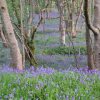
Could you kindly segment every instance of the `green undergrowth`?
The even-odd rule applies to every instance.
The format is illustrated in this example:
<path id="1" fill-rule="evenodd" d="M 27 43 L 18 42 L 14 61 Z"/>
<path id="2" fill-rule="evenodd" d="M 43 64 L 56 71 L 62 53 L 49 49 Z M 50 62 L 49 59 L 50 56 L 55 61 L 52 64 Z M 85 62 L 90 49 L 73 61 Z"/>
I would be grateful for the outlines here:
<path id="1" fill-rule="evenodd" d="M 75 46 L 74 48 L 71 46 L 72 47 L 60 46 L 58 47 L 51 48 L 47 48 L 42 52 L 45 54 L 53 55 L 62 54 L 62 55 L 69 54 L 82 54 L 82 55 L 86 54 L 86 47 L 84 46 Z"/>
<path id="2" fill-rule="evenodd" d="M 100 100 L 100 80 L 97 75 L 88 75 L 84 74 L 82 75 L 78 73 L 73 72 L 63 73 L 59 72 L 55 72 L 55 73 L 50 75 L 44 74 L 39 75 L 34 77 L 26 73 L 27 74 L 17 74 L 12 73 L 5 74 L 4 72 L 1 76 L 0 74 L 0 100 L 35 100 Z"/>

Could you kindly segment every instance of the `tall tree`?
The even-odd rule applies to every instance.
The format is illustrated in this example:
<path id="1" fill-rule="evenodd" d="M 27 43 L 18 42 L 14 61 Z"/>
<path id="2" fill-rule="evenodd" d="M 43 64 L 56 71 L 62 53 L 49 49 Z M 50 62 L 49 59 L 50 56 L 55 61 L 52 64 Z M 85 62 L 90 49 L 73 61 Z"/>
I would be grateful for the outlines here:
<path id="1" fill-rule="evenodd" d="M 89 16 L 88 7 L 89 9 L 89 0 L 85 0 L 84 5 L 84 11 L 86 22 L 87 25 L 89 29 L 93 32 L 94 36 L 94 51 L 91 55 L 91 52 L 90 55 L 88 53 L 88 58 L 89 56 L 93 55 L 93 62 L 92 62 L 94 66 L 88 66 L 92 69 L 96 69 L 100 70 L 100 0 L 94 0 L 94 17 L 93 26 L 91 23 Z M 89 34 L 88 31 L 87 34 Z M 90 60 L 92 59 L 87 59 Z"/>
<path id="2" fill-rule="evenodd" d="M 60 1 L 62 0 L 57 0 L 57 5 L 60 17 L 60 20 L 59 29 L 61 33 L 60 40 L 61 45 L 65 45 L 65 37 L 66 33 L 65 35 L 65 29 L 64 16 L 64 0 Z"/>
<path id="3" fill-rule="evenodd" d="M 18 41 L 17 41 L 15 36 L 13 27 L 11 21 L 8 10 L 6 2 L 6 0 L 0 0 L 0 8 L 3 20 L 4 24 L 6 30 L 9 43 L 10 51 L 12 60 L 11 61 L 11 66 L 12 66 L 19 69 L 20 70 L 24 69 L 23 68 L 22 61 L 22 56 L 18 45 Z"/>

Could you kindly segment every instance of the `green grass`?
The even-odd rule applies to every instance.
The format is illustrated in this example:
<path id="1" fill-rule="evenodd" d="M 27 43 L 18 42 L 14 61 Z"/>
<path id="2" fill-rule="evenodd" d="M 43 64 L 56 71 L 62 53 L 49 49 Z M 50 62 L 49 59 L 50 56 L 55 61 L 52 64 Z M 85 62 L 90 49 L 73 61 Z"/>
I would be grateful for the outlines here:
<path id="1" fill-rule="evenodd" d="M 82 55 L 86 54 L 86 47 L 82 46 L 75 46 L 74 49 L 71 45 L 71 47 L 62 46 L 64 47 L 60 46 L 59 47 L 49 48 L 48 48 L 43 51 L 45 53 L 43 54 L 53 55 L 62 54 L 60 55 L 71 54 L 82 54 Z"/>
<path id="2" fill-rule="evenodd" d="M 72 100 L 72 98 L 76 98 L 73 100 L 100 100 L 100 80 L 97 75 L 83 75 L 73 72 L 69 72 L 64 74 L 64 73 L 59 72 L 55 72 L 54 74 L 49 75 L 43 74 L 45 75 L 41 75 L 34 77 L 29 76 L 26 74 L 16 74 L 12 73 L 5 74 L 5 73 L 0 75 L 0 97 L 2 98 L 1 100 L 20 100 L 20 98 L 23 98 L 23 100 L 58 100 L 66 100 L 66 96 L 70 97 L 69 98 L 68 100 Z M 82 81 L 84 82 L 81 82 Z"/>

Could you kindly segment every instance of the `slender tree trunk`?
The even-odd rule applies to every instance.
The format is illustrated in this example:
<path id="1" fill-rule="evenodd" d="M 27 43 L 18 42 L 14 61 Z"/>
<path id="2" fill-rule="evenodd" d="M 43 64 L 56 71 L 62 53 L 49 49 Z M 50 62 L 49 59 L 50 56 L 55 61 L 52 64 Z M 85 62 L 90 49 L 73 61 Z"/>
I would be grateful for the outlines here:
<path id="1" fill-rule="evenodd" d="M 23 18 L 24 14 L 23 5 L 24 4 L 22 0 L 20 0 L 20 9 L 21 21 L 21 33 L 22 45 L 22 61 L 24 68 L 25 66 L 25 48 L 24 50 L 25 46 L 24 33 L 24 25 L 23 20 L 24 16 Z"/>
<path id="2" fill-rule="evenodd" d="M 14 31 L 10 18 L 7 7 L 6 0 L 0 0 L 0 8 L 2 15 L 5 26 L 5 28 L 6 30 L 9 43 L 10 50 L 12 61 L 11 62 L 11 66 L 12 66 L 19 69 L 20 70 L 24 69 L 23 68 L 22 63 L 22 55 L 21 55 L 17 40 L 16 39 L 14 32 Z"/>
<path id="3" fill-rule="evenodd" d="M 60 19 L 59 30 L 61 33 L 60 37 L 60 41 L 61 45 L 65 45 L 66 44 L 65 41 L 65 25 L 64 21 L 65 23 L 64 19 L 65 21 L 64 16 L 64 9 L 63 2 L 65 1 L 57 0 L 57 5 L 60 16 Z"/>
<path id="4" fill-rule="evenodd" d="M 60 10 L 60 25 L 61 37 L 61 44 L 63 45 L 67 44 L 65 42 L 65 29 L 64 18 L 63 14 L 63 10 L 64 9 Z"/>
<path id="5" fill-rule="evenodd" d="M 72 0 L 72 6 L 71 19 L 71 33 L 73 38 L 77 37 L 76 36 L 76 32 L 75 21 L 74 17 L 75 11 L 75 0 Z"/>

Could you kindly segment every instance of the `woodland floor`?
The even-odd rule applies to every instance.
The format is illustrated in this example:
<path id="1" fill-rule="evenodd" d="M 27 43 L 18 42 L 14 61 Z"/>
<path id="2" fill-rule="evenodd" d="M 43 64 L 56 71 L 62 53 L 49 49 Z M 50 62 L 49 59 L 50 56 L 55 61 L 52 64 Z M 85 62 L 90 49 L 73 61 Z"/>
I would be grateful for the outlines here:
<path id="1" fill-rule="evenodd" d="M 36 50 L 35 55 L 36 59 L 40 67 L 41 66 L 48 67 L 52 67 L 58 69 L 65 69 L 71 66 L 74 66 L 75 64 L 75 60 L 73 55 L 52 55 L 44 54 L 44 50 L 51 48 L 57 47 L 60 46 L 59 38 L 60 36 L 60 32 L 58 31 L 59 29 L 59 19 L 47 19 L 46 18 L 44 26 L 42 23 L 40 26 L 38 29 L 38 30 L 35 35 L 35 48 Z M 0 65 L 2 66 L 4 64 L 9 64 L 10 60 L 10 56 L 9 56 L 10 54 L 8 49 L 4 48 L 3 47 L 1 43 L 0 44 Z M 74 45 L 77 46 L 84 46 L 84 47 L 86 46 L 85 39 L 85 33 L 83 28 L 81 31 L 77 33 L 77 37 L 73 39 Z M 86 55 L 82 55 L 78 54 L 77 56 L 78 64 L 83 67 L 88 65 L 87 64 Z M 54 11 L 50 13 L 49 16 L 53 18 L 57 17 L 60 15 L 55 11 L 54 13 Z M 71 43 L 67 35 L 66 36 L 66 46 L 71 46 Z M 34 24 L 38 24 L 37 23 L 39 19 L 38 15 L 35 14 L 34 20 Z M 82 20 L 80 18 L 80 24 Z M 78 25 L 81 26 L 81 24 Z"/>

